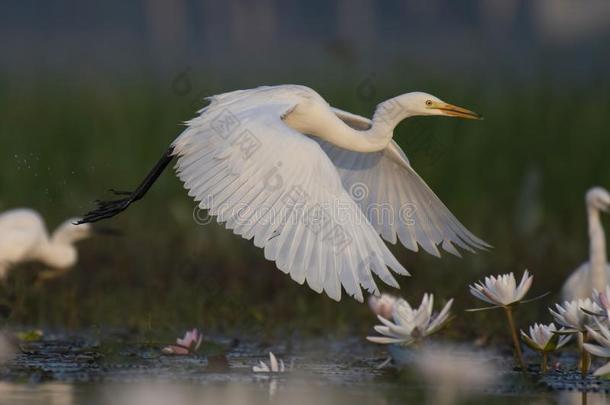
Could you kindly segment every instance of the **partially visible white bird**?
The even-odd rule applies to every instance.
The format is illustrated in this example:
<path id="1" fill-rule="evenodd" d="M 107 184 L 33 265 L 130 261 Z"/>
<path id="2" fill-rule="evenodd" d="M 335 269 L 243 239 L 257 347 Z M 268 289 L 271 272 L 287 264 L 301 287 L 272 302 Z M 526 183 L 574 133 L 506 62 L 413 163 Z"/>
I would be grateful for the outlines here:
<path id="1" fill-rule="evenodd" d="M 210 102 L 179 136 L 134 193 L 114 192 L 127 197 L 114 201 L 98 202 L 98 208 L 84 216 L 82 223 L 93 222 L 116 215 L 143 197 L 174 157 L 178 157 L 177 172 L 192 197 L 229 229 L 264 249 L 265 257 L 300 284 L 306 281 L 313 290 L 326 293 L 335 300 L 340 300 L 342 288 L 359 301 L 363 300 L 362 287 L 374 294 L 379 294 L 372 273 L 391 286 L 399 287 L 388 267 L 398 274 L 409 275 L 378 236 L 394 244 L 398 239 L 406 248 L 416 251 L 421 247 L 429 253 L 440 257 L 438 246 L 453 254 L 459 255 L 455 245 L 469 251 L 490 247 L 471 233 L 458 221 L 412 168 L 405 154 L 392 139 L 395 126 L 406 118 L 419 115 L 435 115 L 479 119 L 476 113 L 444 102 L 429 94 L 418 92 L 403 94 L 378 105 L 372 120 L 331 107 L 317 92 L 304 86 L 283 85 L 235 91 L 211 97 Z"/>
<path id="2" fill-rule="evenodd" d="M 606 243 L 604 231 L 600 218 L 600 212 L 610 212 L 610 193 L 602 187 L 593 187 L 586 194 L 586 204 L 588 220 L 588 227 L 590 247 L 590 254 L 589 261 L 584 263 L 575 270 L 565 283 L 562 289 L 562 296 L 564 300 L 571 301 L 577 299 L 582 299 L 591 297 L 594 288 L 600 292 L 604 291 L 610 279 L 610 267 L 607 262 Z"/>
<path id="3" fill-rule="evenodd" d="M 42 218 L 35 210 L 22 208 L 10 210 L 0 214 L 0 279 L 5 279 L 11 267 L 19 263 L 34 261 L 41 262 L 55 270 L 64 270 L 74 266 L 77 261 L 78 255 L 75 243 L 88 237 L 93 233 L 91 225 L 79 226 L 74 224 L 79 219 L 72 219 L 65 221 L 50 237 Z"/>

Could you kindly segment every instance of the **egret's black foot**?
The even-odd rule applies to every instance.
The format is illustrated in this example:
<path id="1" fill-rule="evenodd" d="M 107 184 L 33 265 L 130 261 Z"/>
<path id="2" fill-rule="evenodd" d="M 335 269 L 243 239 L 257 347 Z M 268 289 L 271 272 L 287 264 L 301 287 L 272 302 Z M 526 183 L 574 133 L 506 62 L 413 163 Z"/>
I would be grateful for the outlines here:
<path id="1" fill-rule="evenodd" d="M 85 215 L 77 224 L 92 223 L 115 216 L 128 208 L 133 203 L 144 197 L 144 196 L 173 159 L 173 147 L 170 147 L 163 155 L 162 157 L 144 179 L 134 192 L 118 191 L 114 189 L 109 190 L 116 196 L 124 196 L 124 198 L 108 201 L 103 201 L 99 200 L 95 201 L 96 208 Z"/>
<path id="2" fill-rule="evenodd" d="M 122 199 L 107 201 L 101 201 L 99 200 L 95 201 L 97 207 L 93 210 L 87 213 L 82 219 L 77 222 L 77 224 L 91 223 L 116 216 L 117 215 L 128 208 L 133 201 L 130 193 L 130 197 Z"/>

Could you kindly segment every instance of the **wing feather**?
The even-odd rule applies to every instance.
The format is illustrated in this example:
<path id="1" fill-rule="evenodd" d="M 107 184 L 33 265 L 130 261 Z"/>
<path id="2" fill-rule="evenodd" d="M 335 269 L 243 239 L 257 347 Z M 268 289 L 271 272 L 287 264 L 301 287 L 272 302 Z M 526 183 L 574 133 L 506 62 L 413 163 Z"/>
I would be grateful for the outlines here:
<path id="1" fill-rule="evenodd" d="M 382 238 L 391 243 L 396 243 L 397 239 L 408 249 L 415 251 L 420 247 L 430 254 L 440 256 L 439 247 L 452 254 L 460 256 L 456 246 L 473 253 L 475 248 L 484 250 L 490 247 L 487 243 L 475 236 L 462 225 L 411 166 L 405 154 L 393 140 L 384 151 L 372 153 L 360 153 L 346 150 L 316 138 L 318 142 L 337 168 L 345 189 L 349 191 L 373 226 Z M 336 115 L 354 129 L 370 129 L 371 121 L 366 118 L 337 109 L 333 109 Z M 355 194 L 356 189 L 361 194 Z"/>
<path id="2" fill-rule="evenodd" d="M 275 261 L 278 268 L 300 284 L 306 283 L 316 292 L 324 291 L 331 299 L 340 300 L 342 288 L 357 300 L 363 301 L 362 287 L 372 293 L 378 292 L 372 272 L 389 285 L 398 286 L 390 270 L 399 274 L 408 274 L 385 245 L 371 224 L 344 188 L 336 168 L 316 142 L 286 126 L 280 117 L 295 107 L 293 103 L 269 99 L 264 103 L 252 103 L 244 92 L 215 97 L 199 118 L 189 122 L 189 126 L 174 143 L 178 161 L 176 169 L 190 196 L 227 228 L 264 249 L 265 258 Z M 228 114 L 237 127 L 227 133 L 214 121 L 221 114 Z M 354 156 L 358 161 L 363 157 Z"/>

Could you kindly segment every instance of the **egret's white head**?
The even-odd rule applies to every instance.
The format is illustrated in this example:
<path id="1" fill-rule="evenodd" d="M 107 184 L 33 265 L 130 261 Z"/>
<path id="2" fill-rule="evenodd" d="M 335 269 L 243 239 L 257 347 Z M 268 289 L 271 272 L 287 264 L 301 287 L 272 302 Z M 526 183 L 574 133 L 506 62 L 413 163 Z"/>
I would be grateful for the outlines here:
<path id="1" fill-rule="evenodd" d="M 589 190 L 586 195 L 586 199 L 587 205 L 593 208 L 607 212 L 610 212 L 610 193 L 605 189 L 601 187 L 594 187 Z"/>
<path id="2" fill-rule="evenodd" d="M 57 242 L 61 242 L 69 244 L 72 244 L 88 238 L 95 233 L 93 227 L 89 224 L 75 225 L 80 218 L 72 218 L 65 221 L 57 228 L 53 234 L 53 240 Z"/>
<path id="3" fill-rule="evenodd" d="M 395 108 L 404 110 L 406 116 L 424 116 L 437 115 L 470 119 L 482 119 L 482 116 L 470 110 L 447 103 L 432 95 L 422 92 L 410 92 L 402 95 L 394 99 L 396 103 Z"/>
<path id="4" fill-rule="evenodd" d="M 116 229 L 103 227 L 88 223 L 78 224 L 81 218 L 71 218 L 62 223 L 55 231 L 52 237 L 55 242 L 59 242 L 69 244 L 71 245 L 95 235 L 100 235 L 119 236 L 123 234 Z"/>

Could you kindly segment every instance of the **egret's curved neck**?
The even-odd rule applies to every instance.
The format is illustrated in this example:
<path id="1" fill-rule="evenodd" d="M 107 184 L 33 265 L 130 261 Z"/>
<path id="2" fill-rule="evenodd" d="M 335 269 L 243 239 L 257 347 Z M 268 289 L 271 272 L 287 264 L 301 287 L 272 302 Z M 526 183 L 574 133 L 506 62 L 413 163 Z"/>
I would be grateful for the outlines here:
<path id="1" fill-rule="evenodd" d="M 589 204 L 587 209 L 588 215 L 590 246 L 590 266 L 591 270 L 593 287 L 600 291 L 604 291 L 608 281 L 606 273 L 607 260 L 605 234 L 601 223 L 599 210 Z"/>
<path id="2" fill-rule="evenodd" d="M 316 136 L 344 149 L 357 152 L 375 152 L 384 150 L 392 139 L 394 128 L 403 120 L 411 115 L 399 100 L 400 96 L 388 100 L 378 105 L 374 114 L 371 127 L 365 130 L 358 130 L 351 127 L 340 119 L 328 108 L 323 111 L 316 111 L 318 119 L 313 122 L 307 119 L 307 114 L 300 115 L 299 107 L 285 118 L 285 122 L 292 127 L 302 132 Z"/>
<path id="3" fill-rule="evenodd" d="M 410 112 L 406 108 L 400 101 L 399 96 L 388 100 L 378 105 L 373 116 L 371 128 L 365 131 L 365 138 L 371 141 L 373 150 L 369 150 L 369 152 L 379 151 L 385 149 L 392 138 L 395 127 L 403 120 L 411 116 Z"/>
<path id="4" fill-rule="evenodd" d="M 353 143 L 349 149 L 360 152 L 377 152 L 385 149 L 392 138 L 395 127 L 403 120 L 411 116 L 409 112 L 401 101 L 400 96 L 385 101 L 378 105 L 372 119 L 372 126 L 368 130 L 362 131 L 354 130 L 348 127 L 353 132 L 351 135 Z"/>

